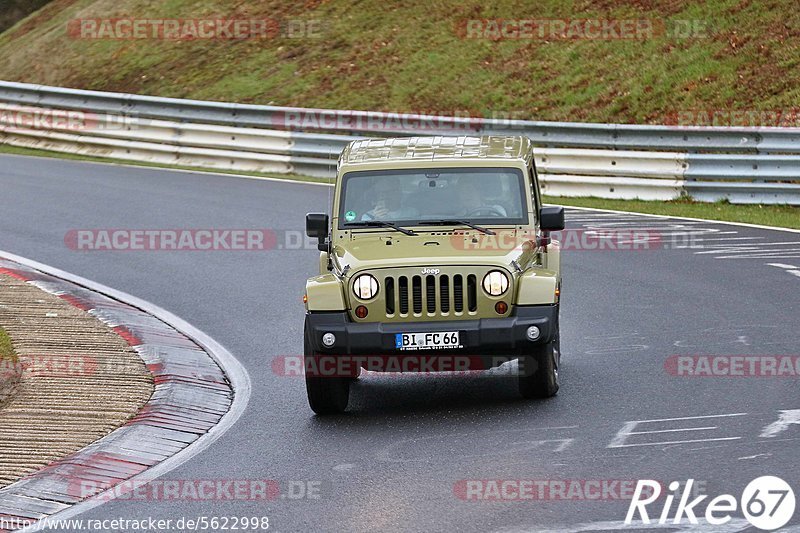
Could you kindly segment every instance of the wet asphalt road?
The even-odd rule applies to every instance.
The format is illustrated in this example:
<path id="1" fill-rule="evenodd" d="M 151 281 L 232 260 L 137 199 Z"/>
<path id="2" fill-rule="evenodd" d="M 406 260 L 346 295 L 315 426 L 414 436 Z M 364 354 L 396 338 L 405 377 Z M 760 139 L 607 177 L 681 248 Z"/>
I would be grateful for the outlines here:
<path id="1" fill-rule="evenodd" d="M 347 415 L 317 419 L 307 407 L 303 379 L 278 375 L 271 364 L 275 357 L 302 354 L 303 280 L 317 271 L 316 250 L 173 252 L 82 252 L 69 249 L 64 239 L 69 230 L 96 228 L 261 228 L 302 233 L 305 212 L 327 210 L 329 190 L 320 186 L 0 155 L 0 248 L 80 275 L 155 303 L 189 321 L 228 348 L 245 365 L 254 386 L 249 406 L 235 427 L 204 452 L 164 477 L 173 480 L 220 479 L 269 479 L 279 481 L 285 493 L 275 501 L 113 501 L 83 514 L 81 518 L 172 519 L 223 516 L 269 516 L 272 531 L 504 531 L 609 529 L 623 521 L 629 502 L 607 498 L 588 502 L 575 495 L 543 501 L 484 501 L 491 484 L 474 481 L 466 498 L 467 480 L 675 480 L 698 479 L 708 494 L 740 494 L 748 481 L 763 475 L 778 475 L 800 490 L 800 425 L 790 424 L 770 438 L 763 431 L 780 417 L 780 411 L 800 409 L 797 377 L 689 377 L 672 375 L 664 366 L 672 355 L 800 355 L 800 277 L 789 267 L 800 264 L 800 234 L 701 222 L 568 210 L 567 227 L 585 229 L 621 228 L 658 234 L 661 242 L 647 250 L 565 250 L 563 260 L 561 393 L 549 401 L 522 401 L 510 378 L 368 375 L 354 386 Z M 285 491 L 301 485 L 320 491 L 317 498 L 294 498 Z M 729 531 L 745 528 L 739 520 Z"/>

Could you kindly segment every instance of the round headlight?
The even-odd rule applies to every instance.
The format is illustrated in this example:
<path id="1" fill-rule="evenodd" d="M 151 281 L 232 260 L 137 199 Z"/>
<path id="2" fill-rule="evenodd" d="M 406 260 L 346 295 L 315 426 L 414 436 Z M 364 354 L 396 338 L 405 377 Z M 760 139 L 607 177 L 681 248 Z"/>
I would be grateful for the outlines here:
<path id="1" fill-rule="evenodd" d="M 353 293 L 359 298 L 363 300 L 369 300 L 375 297 L 378 293 L 378 282 L 374 277 L 368 274 L 364 274 L 356 277 L 353 283 Z"/>
<path id="2" fill-rule="evenodd" d="M 492 271 L 487 273 L 483 280 L 482 284 L 485 292 L 492 296 L 499 296 L 505 293 L 509 285 L 509 281 L 506 275 L 500 271 Z"/>

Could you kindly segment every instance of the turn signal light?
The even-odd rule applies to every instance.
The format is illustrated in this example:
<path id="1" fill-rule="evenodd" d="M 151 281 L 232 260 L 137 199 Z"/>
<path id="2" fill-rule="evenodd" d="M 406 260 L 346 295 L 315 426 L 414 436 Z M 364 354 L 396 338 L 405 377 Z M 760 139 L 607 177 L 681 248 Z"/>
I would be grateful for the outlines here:
<path id="1" fill-rule="evenodd" d="M 360 305 L 355 308 L 355 313 L 358 318 L 362 319 L 366 318 L 368 314 L 368 310 L 365 306 L 361 305 Z"/>
<path id="2" fill-rule="evenodd" d="M 508 304 L 503 301 L 498 301 L 495 306 L 495 309 L 498 314 L 505 314 L 508 310 Z"/>

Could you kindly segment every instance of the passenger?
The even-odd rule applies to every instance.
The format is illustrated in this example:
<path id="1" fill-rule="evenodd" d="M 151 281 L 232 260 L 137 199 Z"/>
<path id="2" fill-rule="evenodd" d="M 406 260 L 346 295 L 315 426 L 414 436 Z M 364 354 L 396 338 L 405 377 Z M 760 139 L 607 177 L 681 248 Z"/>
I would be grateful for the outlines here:
<path id="1" fill-rule="evenodd" d="M 482 217 L 507 217 L 507 210 L 501 205 L 497 204 L 489 204 L 485 202 L 485 198 L 474 179 L 466 178 L 462 178 L 458 183 L 458 191 L 459 205 L 464 216 Z"/>
<path id="2" fill-rule="evenodd" d="M 391 179 L 379 179 L 373 187 L 372 195 L 375 199 L 374 207 L 360 217 L 362 221 L 379 220 L 388 220 L 388 221 L 412 219 L 417 217 L 418 213 L 416 209 L 405 207 L 403 205 L 404 196 L 399 183 Z"/>

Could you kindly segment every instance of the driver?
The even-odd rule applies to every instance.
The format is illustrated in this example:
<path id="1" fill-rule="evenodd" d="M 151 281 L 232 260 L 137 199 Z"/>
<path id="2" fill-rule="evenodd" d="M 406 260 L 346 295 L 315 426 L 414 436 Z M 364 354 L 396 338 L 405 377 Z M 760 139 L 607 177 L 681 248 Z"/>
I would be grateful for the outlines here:
<path id="1" fill-rule="evenodd" d="M 501 205 L 497 204 L 486 204 L 475 179 L 471 177 L 465 177 L 458 181 L 458 189 L 459 205 L 464 216 L 507 217 L 507 210 Z"/>
<path id="2" fill-rule="evenodd" d="M 399 183 L 389 177 L 382 179 L 378 179 L 372 189 L 372 195 L 375 199 L 374 207 L 361 216 L 361 221 L 382 220 L 399 220 L 415 218 L 418 214 L 416 210 L 411 208 L 405 208 L 402 206 L 403 194 Z"/>

